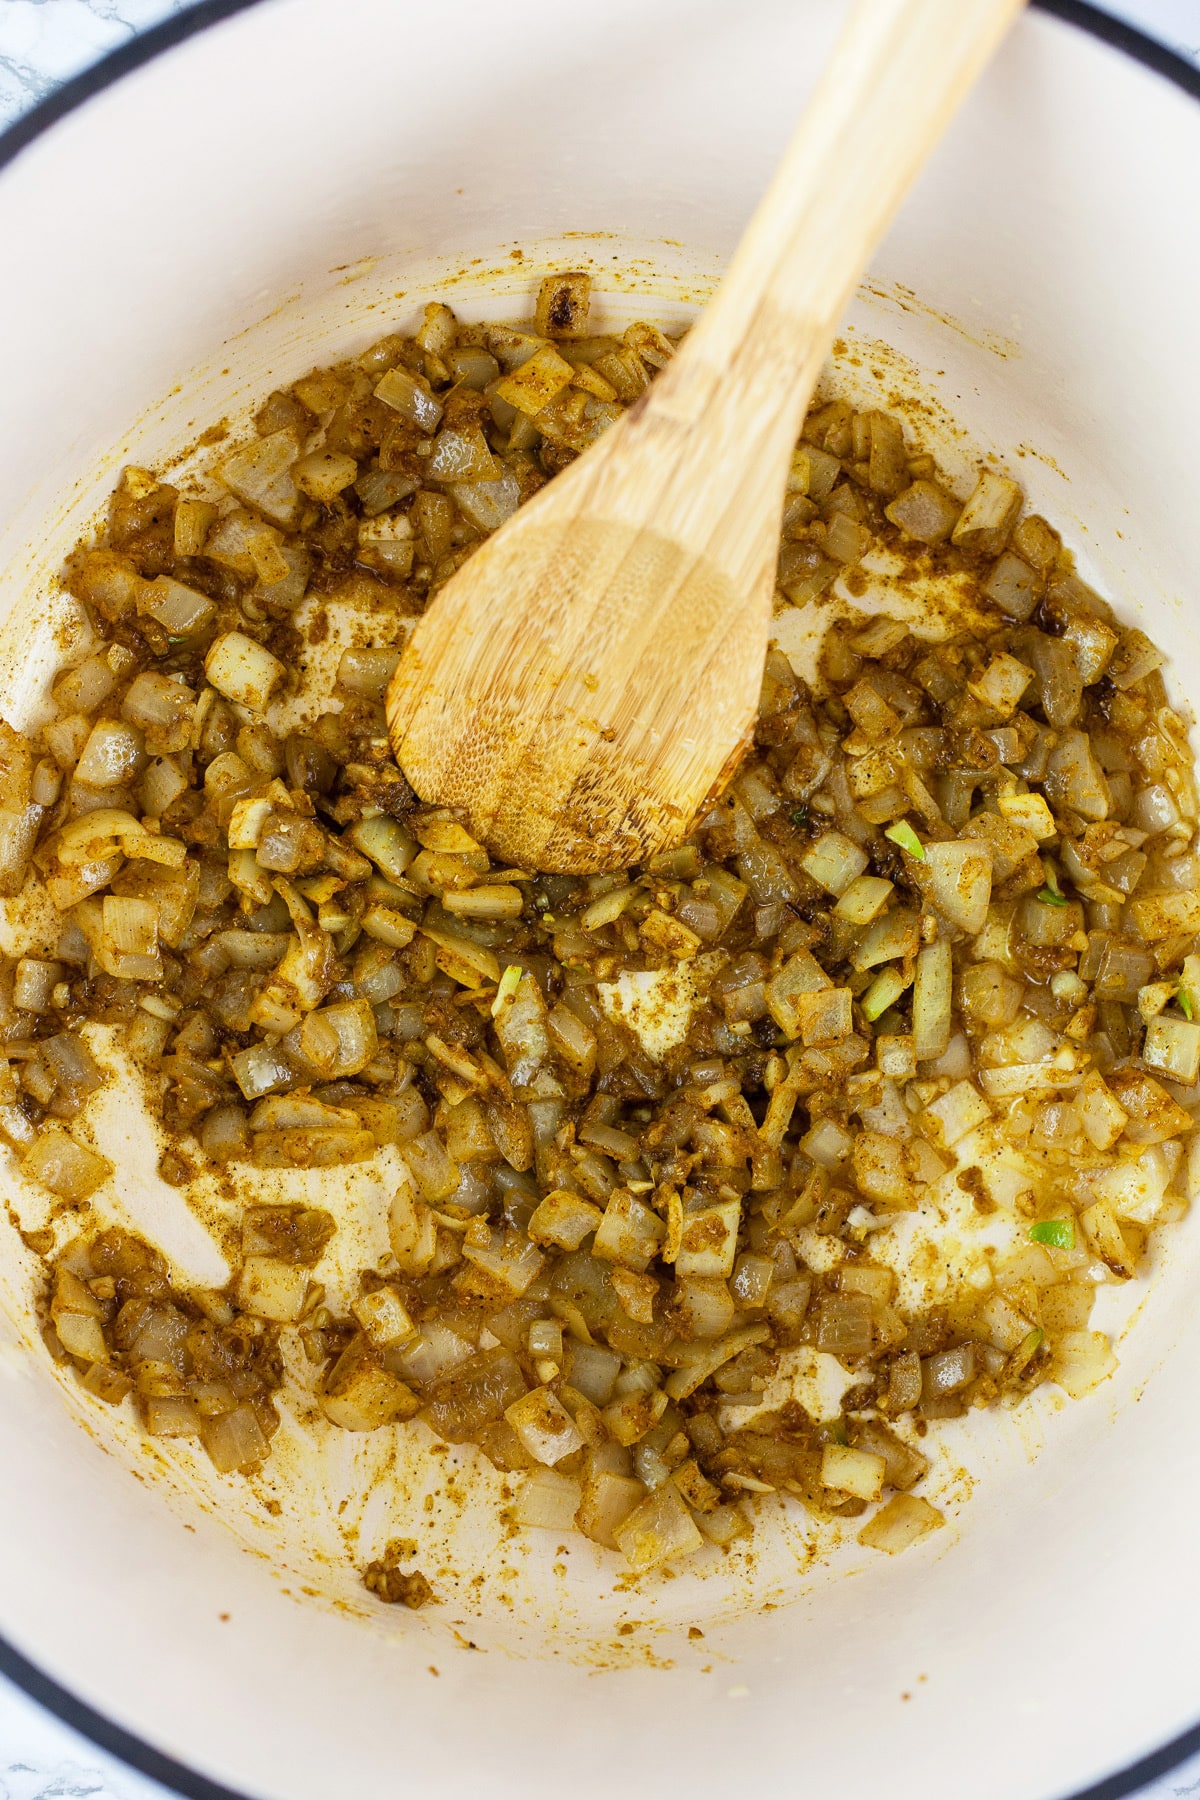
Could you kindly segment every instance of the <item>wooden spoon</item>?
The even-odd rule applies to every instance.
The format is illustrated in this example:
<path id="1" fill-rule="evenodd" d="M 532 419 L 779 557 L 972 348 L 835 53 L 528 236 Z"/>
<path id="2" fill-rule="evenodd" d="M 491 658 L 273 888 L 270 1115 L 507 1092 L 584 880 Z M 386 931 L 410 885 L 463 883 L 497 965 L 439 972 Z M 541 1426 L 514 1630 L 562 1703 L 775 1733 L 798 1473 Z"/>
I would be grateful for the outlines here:
<path id="1" fill-rule="evenodd" d="M 388 690 L 387 717 L 395 756 L 421 799 L 466 810 L 473 831 L 499 856 L 522 868 L 584 873 L 625 867 L 678 843 L 732 774 L 751 738 L 768 640 L 782 507 L 795 441 L 836 325 L 867 262 L 909 186 L 1017 10 L 1021 0 L 859 0 L 808 109 L 714 299 L 652 388 L 601 439 L 484 544 L 442 589 L 411 635 Z"/>

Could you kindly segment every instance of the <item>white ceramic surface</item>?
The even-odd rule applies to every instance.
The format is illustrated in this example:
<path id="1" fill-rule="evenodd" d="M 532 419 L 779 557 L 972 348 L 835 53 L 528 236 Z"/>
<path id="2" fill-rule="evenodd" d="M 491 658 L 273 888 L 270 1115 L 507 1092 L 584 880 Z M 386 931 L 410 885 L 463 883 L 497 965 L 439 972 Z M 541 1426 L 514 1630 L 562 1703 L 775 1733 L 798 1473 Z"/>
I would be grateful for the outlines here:
<path id="1" fill-rule="evenodd" d="M 434 1614 L 368 1625 L 286 1597 L 282 1580 L 182 1497 L 172 1512 L 129 1477 L 139 1452 L 108 1456 L 69 1419 L 50 1378 L 19 1346 L 20 1279 L 9 1283 L 12 1341 L 0 1403 L 7 1478 L 0 1496 L 0 1629 L 59 1680 L 164 1749 L 236 1786 L 285 1799 L 436 1778 L 443 1793 L 598 1792 L 630 1767 L 637 1785 L 721 1787 L 744 1773 L 874 1793 L 882 1750 L 864 1748 L 863 1718 L 878 1728 L 891 1790 L 1050 1800 L 1126 1764 L 1193 1722 L 1197 1672 L 1179 1628 L 1200 1597 L 1190 1526 L 1198 1447 L 1181 1431 L 1200 1350 L 1188 1316 L 1197 1238 L 1185 1229 L 1108 1390 L 1042 1425 L 1047 1445 L 1031 1467 L 1019 1432 L 961 1434 L 978 1491 L 947 1533 L 896 1565 L 859 1559 L 845 1579 L 797 1575 L 781 1542 L 768 1576 L 795 1604 L 740 1620 L 736 1582 L 652 1582 L 615 1602 L 591 1558 L 576 1576 L 554 1577 L 552 1544 L 514 1582 L 525 1616 L 515 1625 L 498 1601 L 469 1627 L 486 1654 L 458 1648 Z M 7 604 L 24 604 L 96 500 L 102 454 L 152 461 L 181 436 L 177 421 L 236 410 L 273 369 L 285 375 L 410 315 L 417 281 L 477 254 L 490 271 L 519 240 L 532 262 L 595 261 L 624 275 L 637 252 L 644 309 L 685 308 L 731 244 L 826 43 L 836 9 L 798 5 L 614 4 L 594 26 L 517 4 L 502 45 L 470 0 L 424 18 L 376 0 L 272 0 L 104 94 L 32 147 L 0 181 L 0 239 L 29 278 L 0 297 L 8 432 L 0 466 Z M 1140 608 L 1186 671 L 1200 646 L 1178 599 L 1191 593 L 1197 553 L 1184 532 L 1195 453 L 1189 331 L 1197 296 L 1195 195 L 1183 180 L 1169 190 L 1171 230 L 1147 198 L 1165 193 L 1161 171 L 1195 168 L 1200 115 L 1178 92 L 1055 22 L 1025 23 L 881 254 L 854 324 L 908 352 L 979 445 L 1009 456 L 1039 505 L 1072 528 L 1095 578 L 1128 611 Z M 620 1671 L 518 1660 L 508 1647 L 556 1649 L 621 1611 L 642 1621 Z M 471 288 L 462 307 L 507 311 L 533 278 L 528 268 Z M 451 83 L 410 92 L 397 70 L 440 54 L 448 32 L 456 44 Z M 261 1519 L 256 1536 L 282 1562 L 302 1560 Z M 667 58 L 674 82 L 665 103 L 652 70 Z M 896 283 L 915 289 L 932 312 L 902 305 Z M 693 1616 L 707 1628 L 701 1648 L 681 1635 Z M 153 409 L 176 380 L 184 392 L 168 413 Z M 619 239 L 552 241 L 581 227 Z M 605 1757 L 616 1725 L 623 1734 L 619 1769 Z"/>

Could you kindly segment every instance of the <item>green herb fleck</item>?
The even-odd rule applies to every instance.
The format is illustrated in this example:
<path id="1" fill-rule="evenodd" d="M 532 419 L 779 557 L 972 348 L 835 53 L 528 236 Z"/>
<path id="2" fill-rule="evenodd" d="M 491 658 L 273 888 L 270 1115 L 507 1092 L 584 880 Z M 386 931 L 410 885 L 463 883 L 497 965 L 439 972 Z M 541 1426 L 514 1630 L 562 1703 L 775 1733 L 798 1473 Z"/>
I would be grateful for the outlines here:
<path id="1" fill-rule="evenodd" d="M 924 847 L 912 826 L 906 821 L 902 820 L 886 829 L 883 835 L 917 860 L 926 861 L 926 855 Z"/>
<path id="2" fill-rule="evenodd" d="M 1072 1250 L 1075 1246 L 1075 1232 L 1073 1222 L 1068 1219 L 1048 1219 L 1031 1226 L 1028 1236 L 1034 1242 L 1064 1250 Z"/>
<path id="3" fill-rule="evenodd" d="M 1068 905 L 1067 899 L 1061 894 L 1048 887 L 1043 887 L 1036 895 L 1037 900 L 1048 905 L 1058 907 L 1064 907 Z"/>
<path id="4" fill-rule="evenodd" d="M 1180 988 L 1177 997 L 1178 1003 L 1186 1019 L 1190 1020 L 1194 1019 L 1194 1009 L 1191 996 L 1187 989 Z"/>
<path id="5" fill-rule="evenodd" d="M 790 818 L 792 823 L 798 826 L 802 826 L 807 824 L 809 817 L 809 812 L 807 806 L 801 806 L 790 813 Z"/>

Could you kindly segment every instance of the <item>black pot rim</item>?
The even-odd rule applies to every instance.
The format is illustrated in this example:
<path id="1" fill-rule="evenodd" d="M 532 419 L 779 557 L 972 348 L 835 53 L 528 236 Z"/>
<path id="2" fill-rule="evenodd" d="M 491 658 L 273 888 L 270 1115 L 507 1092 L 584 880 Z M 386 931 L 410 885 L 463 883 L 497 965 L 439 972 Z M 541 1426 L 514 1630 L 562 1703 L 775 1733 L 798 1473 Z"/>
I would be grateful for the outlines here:
<path id="1" fill-rule="evenodd" d="M 110 53 L 45 96 L 0 135 L 0 170 L 13 161 L 23 149 L 84 103 L 157 56 L 230 17 L 258 4 L 260 0 L 197 0 L 185 13 L 168 17 Z M 248 1800 L 243 1796 L 160 1751 L 63 1688 L 0 1635 L 0 1673 L 50 1713 L 105 1752 L 188 1800 Z M 1030 0 L 1035 7 L 1096 38 L 1176 85 L 1200 102 L 1200 70 L 1171 49 L 1085 0 Z M 1066 1800 L 1124 1800 L 1200 1751 L 1200 1721 L 1166 1745 L 1096 1783 L 1069 1796 Z"/>

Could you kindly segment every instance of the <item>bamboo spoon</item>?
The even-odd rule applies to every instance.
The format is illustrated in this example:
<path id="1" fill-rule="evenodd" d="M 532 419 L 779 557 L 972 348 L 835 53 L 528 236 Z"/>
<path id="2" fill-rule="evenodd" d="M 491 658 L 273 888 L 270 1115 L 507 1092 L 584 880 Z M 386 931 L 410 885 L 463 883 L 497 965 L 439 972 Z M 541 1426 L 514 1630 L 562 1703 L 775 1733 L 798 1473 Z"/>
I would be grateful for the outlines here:
<path id="1" fill-rule="evenodd" d="M 582 873 L 626 867 L 678 842 L 732 774 L 750 740 L 767 648 L 782 505 L 794 444 L 835 328 L 864 267 L 920 168 L 1017 11 L 1021 0 L 859 0 L 808 109 L 713 301 L 654 385 L 610 431 L 479 549 L 438 595 L 411 635 L 388 690 L 386 715 L 396 759 L 423 800 L 464 809 L 476 836 L 517 867 Z"/>

